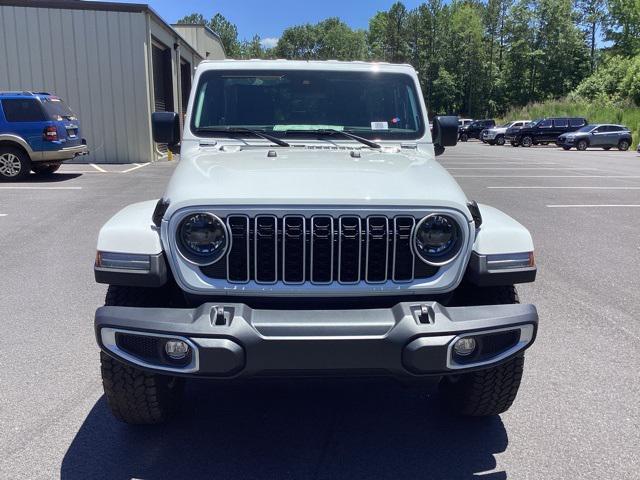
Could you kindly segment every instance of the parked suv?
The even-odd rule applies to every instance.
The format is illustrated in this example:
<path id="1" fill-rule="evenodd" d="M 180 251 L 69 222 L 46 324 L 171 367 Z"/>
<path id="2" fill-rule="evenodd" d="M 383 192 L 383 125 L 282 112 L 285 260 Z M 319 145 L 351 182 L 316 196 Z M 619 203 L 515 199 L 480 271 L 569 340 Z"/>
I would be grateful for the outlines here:
<path id="1" fill-rule="evenodd" d="M 0 92 L 0 179 L 9 180 L 19 180 L 25 178 L 31 170 L 38 174 L 48 175 L 54 173 L 60 166 L 63 161 L 88 153 L 86 142 L 81 135 L 79 122 L 76 116 L 61 98 L 48 93 L 18 92 Z"/>
<path id="2" fill-rule="evenodd" d="M 582 151 L 590 147 L 599 147 L 608 150 L 615 146 L 622 151 L 628 150 L 632 142 L 632 136 L 630 130 L 622 125 L 604 124 L 587 125 L 571 133 L 560 135 L 556 143 L 564 149 L 569 150 L 573 147 Z"/>
<path id="3" fill-rule="evenodd" d="M 180 152 L 181 160 L 161 198 L 127 206 L 103 225 L 98 238 L 95 274 L 97 282 L 109 284 L 105 306 L 97 309 L 94 327 L 101 354 L 101 371 L 106 399 L 115 417 L 129 423 L 160 423 L 179 405 L 184 379 L 215 379 L 219 389 L 233 379 L 384 376 L 402 379 L 422 389 L 437 385 L 447 407 L 462 415 L 495 415 L 509 409 L 516 396 L 523 373 L 524 352 L 535 340 L 538 318 L 534 305 L 519 304 L 514 284 L 534 281 L 536 273 L 531 235 L 526 228 L 503 212 L 471 201 L 434 157 L 456 143 L 458 125 L 456 116 L 435 117 L 432 136 L 416 72 L 411 66 L 355 62 L 249 61 L 201 62 L 197 70 L 181 137 L 177 112 L 156 112 L 152 120 L 154 140 Z"/>
<path id="4" fill-rule="evenodd" d="M 460 128 L 459 133 L 459 140 L 465 142 L 472 138 L 479 139 L 481 132 L 485 129 L 490 128 L 495 126 L 495 120 L 491 119 L 485 119 L 483 120 L 475 120 L 469 124 Z"/>
<path id="5" fill-rule="evenodd" d="M 516 120 L 518 121 L 513 121 L 500 126 L 495 127 L 486 129 L 482 131 L 480 139 L 484 142 L 493 145 L 505 145 L 505 135 L 508 129 L 513 128 L 521 128 L 530 123 L 530 120 Z"/>
<path id="6" fill-rule="evenodd" d="M 525 147 L 529 147 L 533 145 L 555 143 L 560 135 L 577 130 L 588 123 L 586 119 L 577 117 L 558 117 L 556 118 L 546 118 L 537 120 L 521 128 L 509 133 L 510 141 L 513 146 L 521 145 Z"/>
<path id="7" fill-rule="evenodd" d="M 463 128 L 462 127 L 466 126 L 473 122 L 473 119 L 463 118 L 458 118 L 458 128 L 459 130 Z"/>

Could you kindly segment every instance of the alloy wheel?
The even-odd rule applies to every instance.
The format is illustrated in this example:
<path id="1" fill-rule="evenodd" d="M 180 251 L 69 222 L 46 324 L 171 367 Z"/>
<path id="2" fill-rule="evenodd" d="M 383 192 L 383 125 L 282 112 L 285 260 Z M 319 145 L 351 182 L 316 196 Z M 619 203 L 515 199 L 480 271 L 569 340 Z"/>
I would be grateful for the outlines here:
<path id="1" fill-rule="evenodd" d="M 625 141 L 627 140 L 623 140 L 619 142 L 618 147 L 619 150 L 624 151 L 628 150 L 629 146 L 629 142 Z"/>
<path id="2" fill-rule="evenodd" d="M 11 153 L 5 153 L 0 156 L 0 175 L 7 177 L 13 177 L 17 176 L 20 172 L 22 167 L 20 159 L 15 155 Z"/>

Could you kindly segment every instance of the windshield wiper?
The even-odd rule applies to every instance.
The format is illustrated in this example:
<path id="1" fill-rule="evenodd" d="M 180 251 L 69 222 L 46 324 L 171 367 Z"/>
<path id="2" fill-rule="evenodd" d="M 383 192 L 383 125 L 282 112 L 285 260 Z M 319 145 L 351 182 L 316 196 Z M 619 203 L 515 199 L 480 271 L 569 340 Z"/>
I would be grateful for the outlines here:
<path id="1" fill-rule="evenodd" d="M 196 133 L 200 132 L 213 133 L 248 133 L 253 135 L 270 141 L 277 145 L 284 147 L 289 147 L 290 144 L 276 137 L 263 132 L 264 131 L 241 127 L 200 127 L 196 129 Z"/>
<path id="2" fill-rule="evenodd" d="M 377 143 L 364 138 L 354 134 L 348 131 L 343 130 L 329 129 L 319 129 L 309 131 L 311 132 L 324 135 L 342 135 L 357 141 L 372 148 L 380 149 L 381 145 Z"/>

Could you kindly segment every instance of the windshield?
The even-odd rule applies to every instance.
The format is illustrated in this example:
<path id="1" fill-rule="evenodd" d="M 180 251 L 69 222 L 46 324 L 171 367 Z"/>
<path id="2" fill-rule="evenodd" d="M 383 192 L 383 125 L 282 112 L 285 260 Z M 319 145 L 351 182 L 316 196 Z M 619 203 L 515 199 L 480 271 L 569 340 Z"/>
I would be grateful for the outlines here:
<path id="1" fill-rule="evenodd" d="M 76 116 L 66 103 L 61 99 L 57 97 L 47 97 L 42 99 L 42 103 L 47 114 L 54 120 L 60 121 L 64 119 L 69 120 L 77 120 Z"/>
<path id="2" fill-rule="evenodd" d="M 311 71 L 211 71 L 203 73 L 199 82 L 192 114 L 191 127 L 195 134 L 204 136 L 225 135 L 215 128 L 222 127 L 247 128 L 263 131 L 278 137 L 297 135 L 310 136 L 314 130 L 334 130 L 351 132 L 368 139 L 419 139 L 424 133 L 424 124 L 413 79 L 406 74 L 370 72 Z"/>
<path id="3" fill-rule="evenodd" d="M 578 132 L 589 132 L 595 128 L 597 126 L 593 125 L 587 125 L 583 127 L 582 127 L 576 131 Z"/>

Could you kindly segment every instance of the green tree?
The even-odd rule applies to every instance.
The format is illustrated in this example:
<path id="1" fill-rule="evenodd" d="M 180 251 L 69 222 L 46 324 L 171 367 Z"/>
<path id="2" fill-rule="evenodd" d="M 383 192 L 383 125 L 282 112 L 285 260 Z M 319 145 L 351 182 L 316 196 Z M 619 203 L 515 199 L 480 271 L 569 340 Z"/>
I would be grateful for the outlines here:
<path id="1" fill-rule="evenodd" d="M 640 0 L 608 0 L 608 15 L 606 21 L 606 27 L 605 38 L 613 43 L 611 48 L 614 52 L 619 53 L 625 56 L 631 56 L 640 55 Z"/>
<path id="2" fill-rule="evenodd" d="M 199 13 L 193 13 L 191 14 L 186 16 L 178 20 L 177 23 L 194 24 L 203 25 L 207 25 L 207 22 L 203 15 Z"/>

